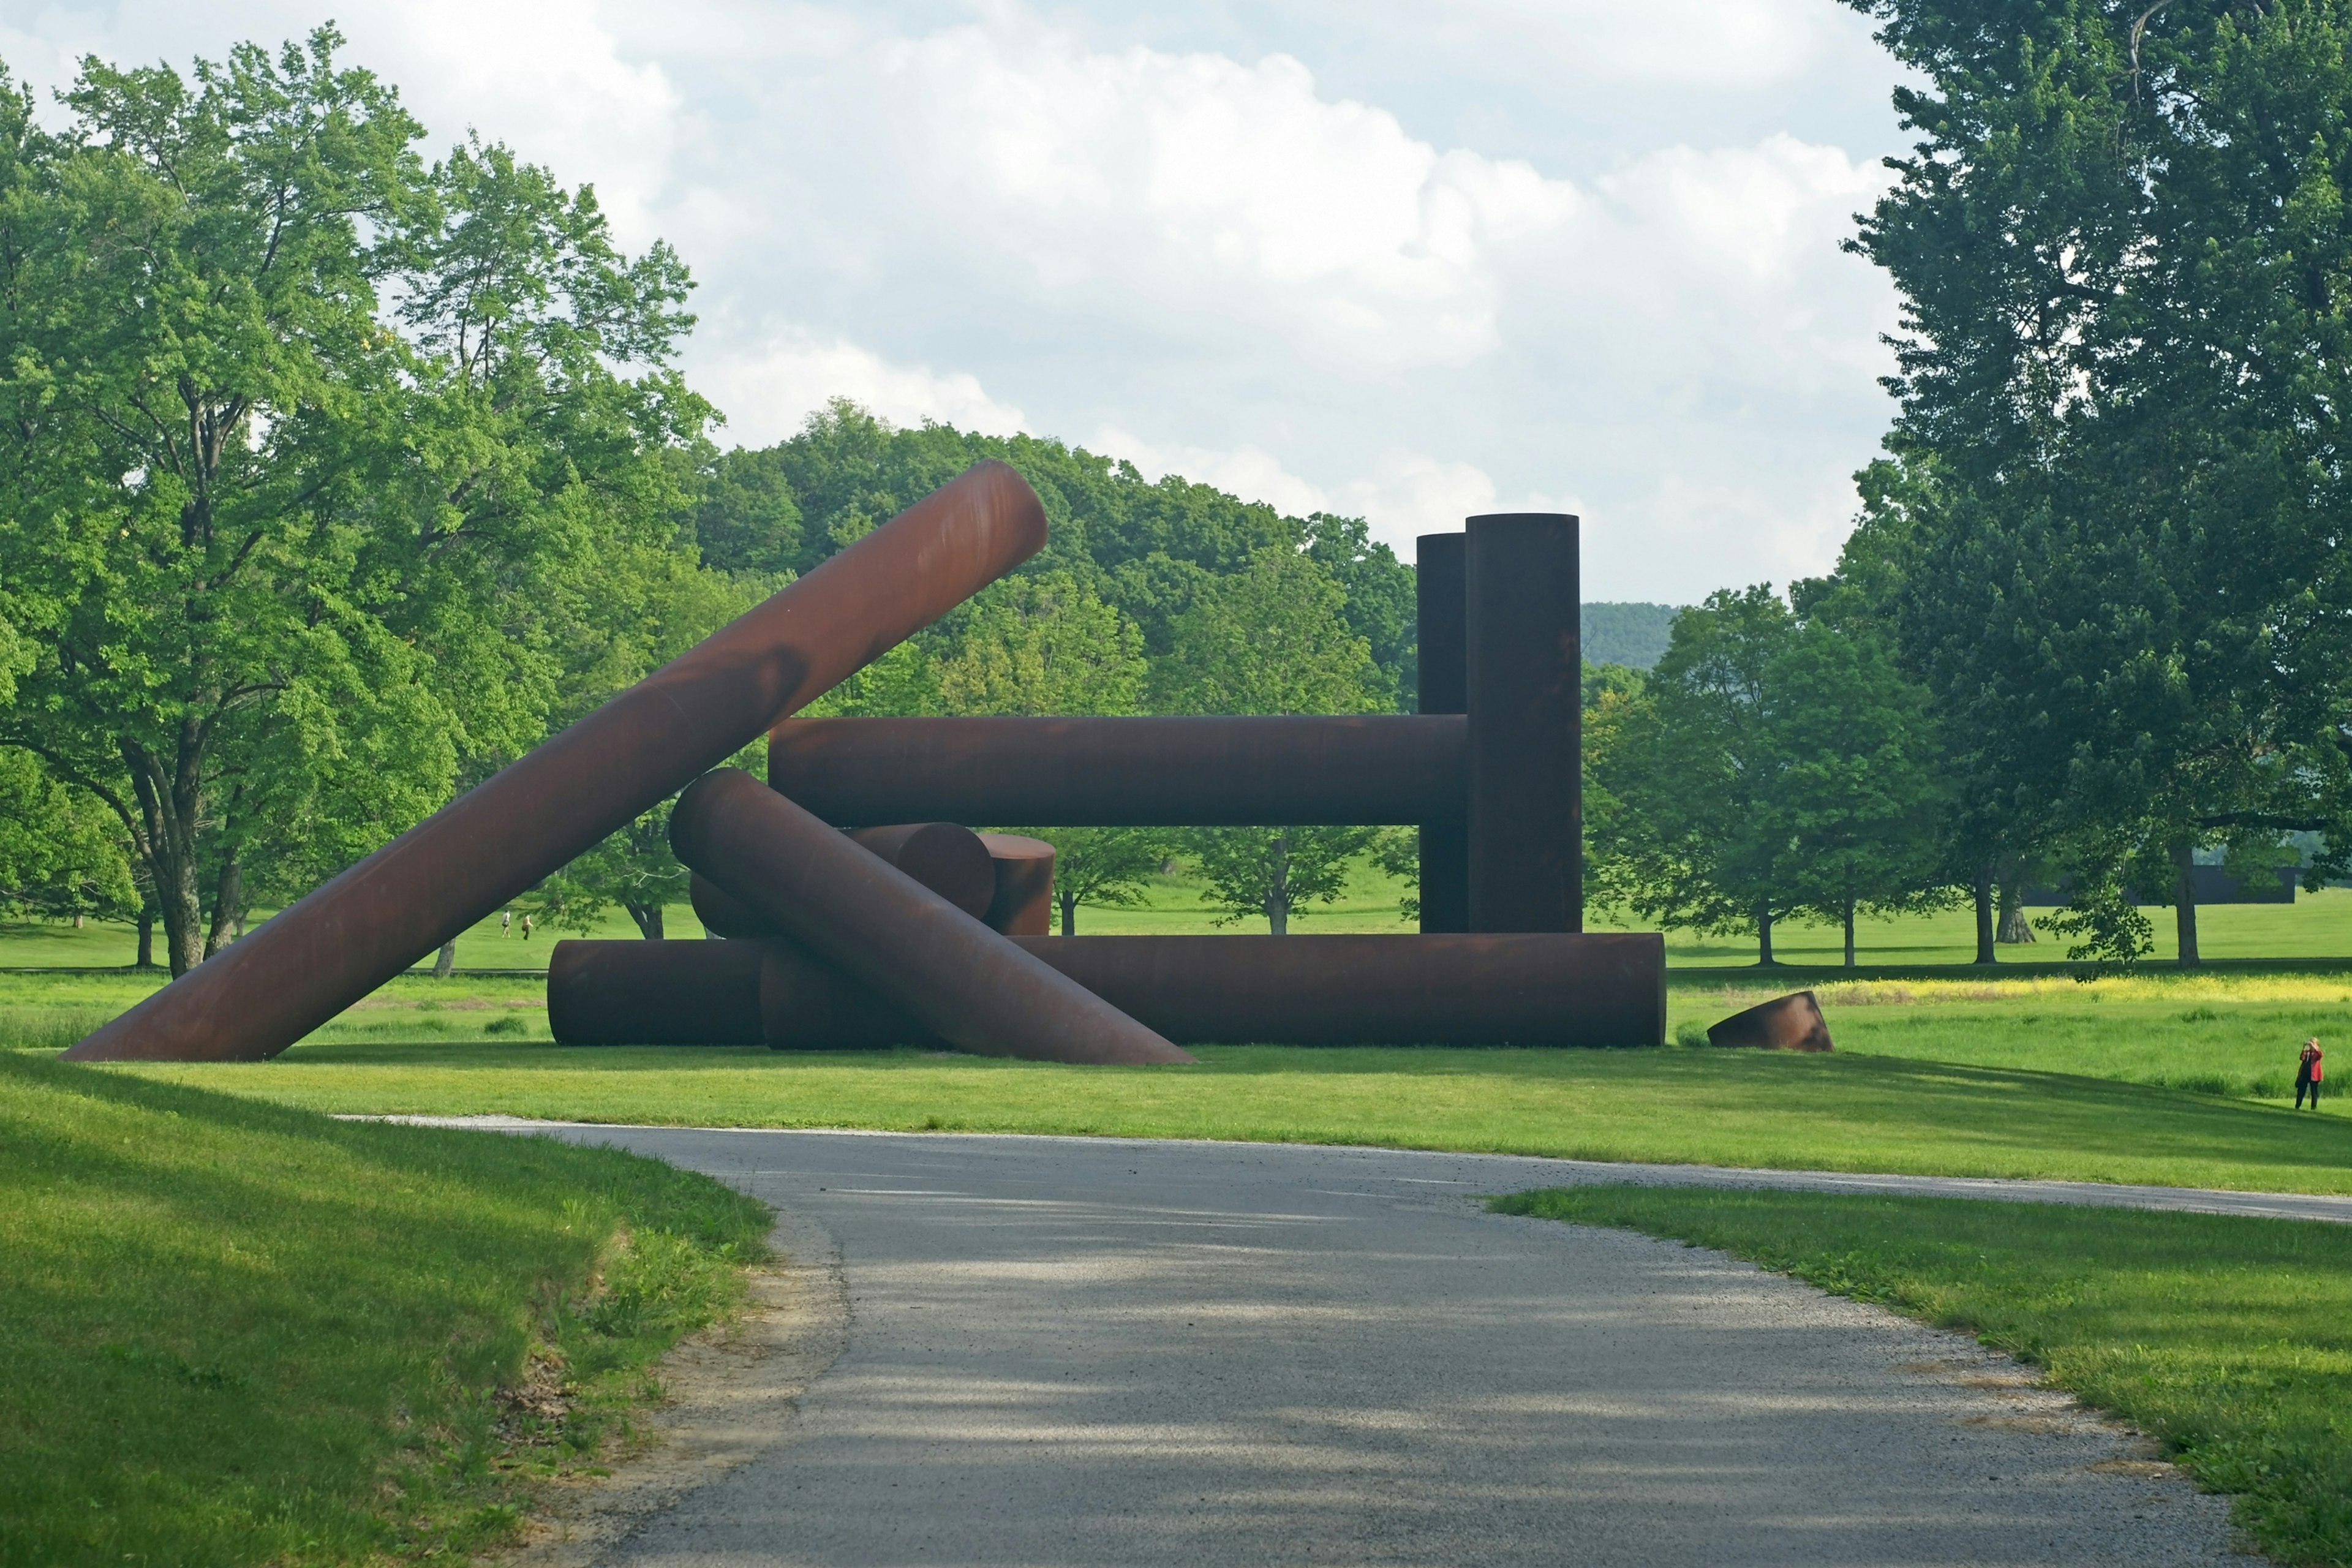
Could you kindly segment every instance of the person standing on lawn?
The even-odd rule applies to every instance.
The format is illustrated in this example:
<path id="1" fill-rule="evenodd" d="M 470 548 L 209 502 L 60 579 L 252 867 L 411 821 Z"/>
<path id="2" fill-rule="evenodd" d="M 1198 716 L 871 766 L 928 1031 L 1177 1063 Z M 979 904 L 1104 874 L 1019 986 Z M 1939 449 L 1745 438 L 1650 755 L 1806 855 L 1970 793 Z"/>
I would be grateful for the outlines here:
<path id="1" fill-rule="evenodd" d="M 2300 1054 L 2295 1083 L 2297 1110 L 2303 1108 L 2305 1092 L 2309 1093 L 2311 1109 L 2316 1110 L 2324 1074 L 2323 1052 L 2315 1037 L 2306 1040 Z"/>

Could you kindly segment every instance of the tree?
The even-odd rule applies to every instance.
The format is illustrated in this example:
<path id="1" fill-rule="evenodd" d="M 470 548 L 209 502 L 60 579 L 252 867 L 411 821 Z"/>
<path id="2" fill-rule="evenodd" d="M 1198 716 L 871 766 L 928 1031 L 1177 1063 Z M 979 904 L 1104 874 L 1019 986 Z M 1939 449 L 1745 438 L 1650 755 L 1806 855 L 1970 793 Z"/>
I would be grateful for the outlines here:
<path id="1" fill-rule="evenodd" d="M 659 368 L 624 382 L 607 363 L 661 364 L 688 320 L 673 310 L 687 280 L 662 247 L 632 263 L 612 252 L 593 199 L 478 144 L 427 171 L 410 150 L 419 132 L 387 86 L 333 61 L 339 37 L 325 27 L 274 58 L 247 45 L 186 81 L 165 67 L 123 71 L 86 61 L 66 134 L 42 134 L 22 92 L 0 93 L 0 578 L 8 584 L 5 616 L 36 648 L 0 731 L 115 813 L 152 887 L 174 973 L 228 939 L 256 889 L 290 892 L 346 864 L 442 803 L 464 771 L 511 755 L 541 734 L 562 664 L 557 647 L 601 592 L 606 546 L 673 530 L 678 493 L 669 450 L 698 432 L 708 409 Z"/>
<path id="2" fill-rule="evenodd" d="M 43 917 L 70 919 L 79 926 L 85 918 L 126 919 L 136 915 L 142 902 L 121 841 L 120 824 L 95 800 L 56 783 L 31 753 L 16 748 L 0 748 L 0 908 Z"/>
<path id="3" fill-rule="evenodd" d="M 960 647 L 934 658 L 930 683 L 944 711 L 965 714 L 1124 714 L 1137 711 L 1147 673 L 1139 629 L 1070 570 L 1055 570 L 1000 580 L 974 598 L 962 623 Z"/>
<path id="4" fill-rule="evenodd" d="M 1591 826 L 1601 885 L 1609 898 L 1664 924 L 1709 932 L 1751 928 L 1758 935 L 1759 965 L 1772 964 L 1772 924 L 1800 903 L 1788 826 L 1778 806 L 1783 757 L 1770 724 L 1769 670 L 1795 633 L 1795 618 L 1768 585 L 1722 591 L 1676 616 L 1668 647 L 1641 693 L 1596 734 L 1591 767 L 1610 805 Z"/>
<path id="5" fill-rule="evenodd" d="M 1062 935 L 1076 934 L 1076 910 L 1085 902 L 1109 907 L 1131 907 L 1140 901 L 1144 882 L 1160 869 L 1176 840 L 1167 830 L 1149 827 L 1113 826 L 1068 828 L 1024 828 L 1018 831 L 1045 839 L 1055 846 L 1054 889 L 1059 905 Z"/>
<path id="6" fill-rule="evenodd" d="M 1921 76 L 1896 104 L 1923 139 L 1856 243 L 1890 272 L 1906 300 L 1895 453 L 1935 480 L 1909 551 L 1901 635 L 1907 658 L 2000 763 L 2007 793 L 2040 818 L 2069 892 L 2076 955 L 2132 961 L 2148 943 L 2137 900 L 2152 892 L 2174 902 L 2183 963 L 2198 956 L 2192 868 L 2198 849 L 2235 842 L 2254 852 L 2292 829 L 2320 832 L 2340 865 L 2352 797 L 2347 638 L 2352 599 L 2344 541 L 2346 394 L 2352 391 L 2352 340 L 2335 304 L 2352 278 L 2352 236 L 2339 219 L 2352 143 L 2340 131 L 2352 99 L 2352 16 L 2332 3 L 2248 7 L 2196 0 L 2151 6 L 2047 0 L 1985 11 L 1947 0 L 1865 0 L 1890 47 Z M 1962 760 L 1961 773 L 1980 785 L 1997 772 Z"/>
<path id="7" fill-rule="evenodd" d="M 1926 692 L 1902 677 L 1883 640 L 1868 628 L 1843 626 L 1824 602 L 1801 619 L 1765 584 L 1721 593 L 1677 616 L 1667 652 L 1635 694 L 1605 692 L 1588 731 L 1595 789 L 1588 805 L 1601 891 L 1664 923 L 1705 931 L 1755 930 L 1761 964 L 1772 964 L 1771 926 L 1786 914 L 1809 910 L 1843 925 L 1847 964 L 1853 963 L 1856 912 L 1909 907 L 1937 898 L 1941 879 L 1935 832 L 1942 794 Z"/>
<path id="8" fill-rule="evenodd" d="M 1815 618 L 1803 621 L 1768 668 L 1765 723 L 1780 758 L 1773 816 L 1788 826 L 1795 895 L 1801 906 L 1842 925 L 1845 967 L 1856 965 L 1856 911 L 1887 912 L 1940 902 L 1943 879 L 1937 832 L 1945 795 L 1926 691 L 1902 678 L 1881 638 Z"/>
<path id="9" fill-rule="evenodd" d="M 1154 691 L 1163 710 L 1180 713 L 1355 713 L 1385 706 L 1391 693 L 1364 638 L 1350 631 L 1343 616 L 1344 593 L 1313 557 L 1285 548 L 1259 551 L 1244 572 L 1212 581 L 1173 626 L 1172 651 L 1152 669 Z M 1375 829 L 1357 826 L 1288 826 L 1200 829 L 1187 838 L 1209 886 L 1202 899 L 1222 907 L 1219 924 L 1262 914 L 1277 936 L 1312 902 L 1330 902 L 1341 893 L 1351 861 L 1372 843 Z"/>

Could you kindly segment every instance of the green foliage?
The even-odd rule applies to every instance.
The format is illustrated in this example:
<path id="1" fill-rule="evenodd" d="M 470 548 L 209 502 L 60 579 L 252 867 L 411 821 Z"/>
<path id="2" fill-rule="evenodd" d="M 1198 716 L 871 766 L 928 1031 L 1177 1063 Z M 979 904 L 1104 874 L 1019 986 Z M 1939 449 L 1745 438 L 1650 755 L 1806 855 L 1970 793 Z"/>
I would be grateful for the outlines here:
<path id="1" fill-rule="evenodd" d="M 2270 1559 L 2288 1563 L 2341 1563 L 2352 1555 L 2352 1449 L 2340 1413 L 2352 1390 L 2352 1228 L 2328 1224 L 2047 1205 L 1748 1191 L 1595 1187 L 1518 1194 L 1491 1201 L 1497 1212 L 1628 1228 L 1727 1252 L 1832 1290 L 1967 1332 L 2044 1368 L 2049 1382 L 2140 1426 L 2203 1486 L 2237 1496 L 2235 1517 Z"/>
<path id="2" fill-rule="evenodd" d="M 1800 910 L 1823 913 L 1845 925 L 1850 964 L 1856 912 L 1900 908 L 1933 898 L 1940 879 L 1934 837 L 1941 789 L 1925 694 L 1902 678 L 1880 639 L 1870 629 L 1846 630 L 1822 615 L 1801 621 L 1765 585 L 1719 593 L 1676 617 L 1670 649 L 1639 689 L 1602 689 L 1588 728 L 1588 826 L 1593 848 L 1592 879 L 1604 898 L 1670 924 L 1703 931 L 1755 930 L 1761 963 L 1772 963 L 1772 922 Z"/>
<path id="3" fill-rule="evenodd" d="M 421 132 L 387 86 L 333 59 L 340 37 L 328 27 L 274 57 L 247 45 L 193 74 L 86 63 L 64 134 L 41 132 L 23 93 L 0 91 L 0 569 L 17 686 L 0 733 L 113 812 L 156 900 L 175 973 L 228 938 L 250 899 L 298 892 L 383 841 L 541 734 L 612 581 L 669 540 L 682 499 L 675 451 L 695 441 L 709 410 L 661 366 L 684 328 L 685 272 L 663 246 L 633 261 L 613 249 L 593 199 L 472 142 L 428 170 L 411 151 Z M 653 366 L 629 381 L 612 363 Z"/>
<path id="4" fill-rule="evenodd" d="M 122 845 L 120 825 L 96 800 L 56 783 L 29 752 L 0 746 L 0 908 L 44 916 L 124 919 L 136 915 L 142 902 Z"/>
<path id="5" fill-rule="evenodd" d="M 1054 891 L 1059 906 L 1061 935 L 1077 934 L 1077 909 L 1085 904 L 1127 909 L 1140 902 L 1145 882 L 1160 870 L 1179 844 L 1181 836 L 1163 828 L 1117 827 L 1024 828 L 1013 830 L 1050 842 L 1055 848 Z"/>
<path id="6" fill-rule="evenodd" d="M 739 1297 L 738 1265 L 759 1257 L 769 1219 L 762 1206 L 704 1178 L 614 1151 L 424 1129 L 350 1123 L 126 1076 L 37 1062 L 11 1052 L 0 1058 L 0 1342 L 13 1373 L 0 1388 L 0 1563 L 353 1563 L 471 1552 L 513 1532 L 531 1474 L 577 1467 L 647 1398 L 644 1371 L 676 1340 L 729 1309 Z"/>
<path id="7" fill-rule="evenodd" d="M 2352 344 L 2336 303 L 2352 277 L 2352 229 L 2341 216 L 2352 91 L 2352 11 L 2333 0 L 2248 8 L 2211 0 L 2148 6 L 2033 0 L 1998 12 L 1945 0 L 1859 0 L 1918 80 L 1895 103 L 1923 139 L 1856 242 L 1891 275 L 1906 300 L 1906 338 L 1897 347 L 1902 417 L 1874 505 L 1897 517 L 1895 620 L 1906 657 L 1944 705 L 1969 837 L 1988 855 L 2022 856 L 2047 838 L 2074 889 L 2076 951 L 2130 963 L 2148 942 L 2133 900 L 2169 882 L 2184 955 L 2197 950 L 2187 868 L 2200 847 L 2267 847 L 2290 829 L 2323 834 L 2331 868 L 2351 847 L 2351 575 L 2342 546 L 2344 428 Z"/>
<path id="8" fill-rule="evenodd" d="M 972 601 L 961 628 L 961 647 L 934 658 L 930 682 L 943 711 L 964 714 L 1096 715 L 1137 712 L 1147 675 L 1140 632 L 1132 621 L 1098 596 L 1087 582 L 1068 571 L 1056 570 L 1035 575 L 1016 576 L 993 584 Z"/>

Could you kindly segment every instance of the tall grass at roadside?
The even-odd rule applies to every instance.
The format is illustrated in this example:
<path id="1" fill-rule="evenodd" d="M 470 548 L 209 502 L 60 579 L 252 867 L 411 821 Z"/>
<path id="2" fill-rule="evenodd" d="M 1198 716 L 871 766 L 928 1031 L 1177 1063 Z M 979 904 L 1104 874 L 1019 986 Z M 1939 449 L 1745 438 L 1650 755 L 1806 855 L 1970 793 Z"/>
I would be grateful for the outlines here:
<path id="1" fill-rule="evenodd" d="M 329 1564 L 470 1552 L 512 1529 L 535 1477 L 586 1461 L 651 1396 L 650 1364 L 679 1337 L 730 1309 L 769 1223 L 763 1206 L 710 1180 L 614 1151 L 441 1130 L 349 1122 L 137 1077 L 0 1053 L 0 1564 Z"/>
<path id="2" fill-rule="evenodd" d="M 1498 1212 L 1633 1229 L 1727 1252 L 1830 1289 L 1960 1331 L 2045 1368 L 2050 1382 L 2140 1426 L 2204 1486 L 2236 1495 L 2236 1519 L 2271 1557 L 2294 1564 L 2352 1563 L 2352 1226 L 2109 1208 L 1776 1192 L 1600 1186 L 1518 1194 L 1492 1201 Z"/>
<path id="3" fill-rule="evenodd" d="M 85 1004 L 66 1004 L 51 1005 L 0 1005 L 0 1049 L 65 1049 L 113 1018 L 120 1009 Z"/>

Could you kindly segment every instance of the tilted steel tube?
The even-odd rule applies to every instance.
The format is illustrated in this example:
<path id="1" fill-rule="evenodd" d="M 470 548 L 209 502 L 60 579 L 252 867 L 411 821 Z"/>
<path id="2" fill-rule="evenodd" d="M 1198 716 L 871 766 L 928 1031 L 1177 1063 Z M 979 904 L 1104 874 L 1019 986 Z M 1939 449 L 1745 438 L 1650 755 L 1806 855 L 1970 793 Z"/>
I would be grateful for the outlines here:
<path id="1" fill-rule="evenodd" d="M 843 826 L 934 818 L 979 825 L 1106 826 L 1400 824 L 1461 820 L 1465 810 L 1468 719 L 1455 714 L 1427 716 L 1180 718 L 861 718 L 794 720 L 778 726 L 770 738 L 769 783 L 820 818 Z"/>
<path id="2" fill-rule="evenodd" d="M 1009 467 L 984 462 L 856 542 L 780 593 L 86 1038 L 67 1053 L 68 1059 L 257 1059 L 273 1056 L 561 867 L 979 589 L 1035 553 L 1045 542 L 1045 519 L 1034 493 Z"/>
<path id="3" fill-rule="evenodd" d="M 1193 1059 L 1151 1031 L 744 773 L 719 768 L 687 788 L 671 814 L 671 842 L 681 860 L 929 1034 L 960 1048 L 983 1054 L 1076 1063 L 1179 1063 Z"/>

